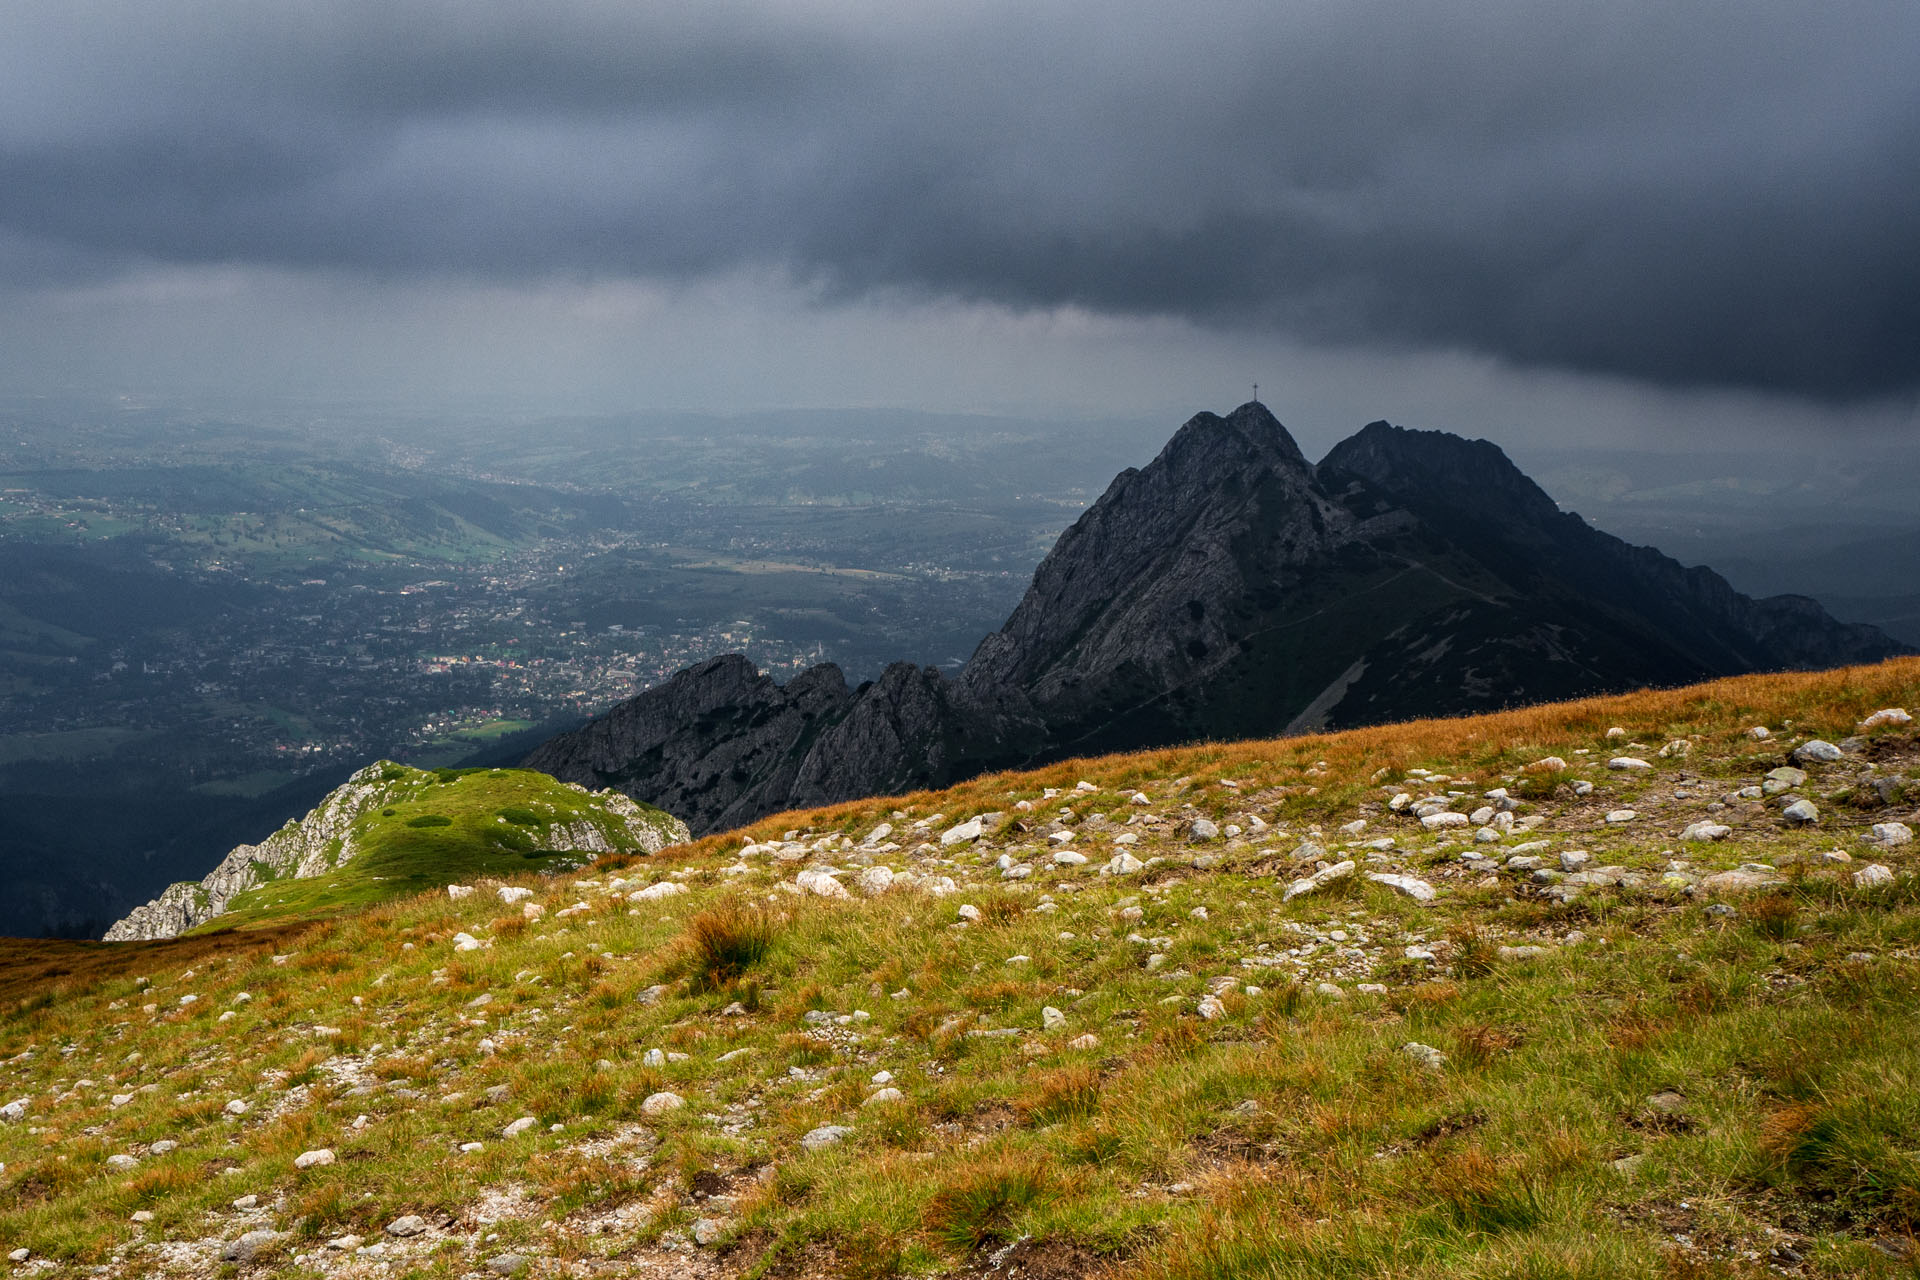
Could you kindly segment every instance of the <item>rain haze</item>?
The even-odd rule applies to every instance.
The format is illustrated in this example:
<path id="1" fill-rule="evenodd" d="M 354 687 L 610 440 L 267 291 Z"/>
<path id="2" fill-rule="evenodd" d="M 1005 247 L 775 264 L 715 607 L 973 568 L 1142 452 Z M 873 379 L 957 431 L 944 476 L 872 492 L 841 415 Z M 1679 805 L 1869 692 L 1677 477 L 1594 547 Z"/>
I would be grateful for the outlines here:
<path id="1" fill-rule="evenodd" d="M 1167 5 L 483 5 L 386 1 L 319 5 L 24 3 L 11 8 L 0 66 L 0 374 L 11 388 L 435 400 L 492 396 L 540 410 L 888 405 L 947 411 L 1164 417 L 1238 402 L 1251 381 L 1311 446 L 1381 416 L 1521 443 L 1821 442 L 1827 448 L 1911 442 L 1920 354 L 1920 16 L 1911 4 L 1218 4 L 1196 14 Z"/>

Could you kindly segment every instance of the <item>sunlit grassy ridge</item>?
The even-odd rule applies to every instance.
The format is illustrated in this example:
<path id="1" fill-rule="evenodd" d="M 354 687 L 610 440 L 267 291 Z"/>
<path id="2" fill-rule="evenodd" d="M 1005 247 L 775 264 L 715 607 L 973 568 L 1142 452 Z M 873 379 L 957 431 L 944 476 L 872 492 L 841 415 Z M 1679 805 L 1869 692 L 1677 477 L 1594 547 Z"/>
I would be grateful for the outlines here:
<path id="1" fill-rule="evenodd" d="M 274 1232 L 240 1269 L 287 1275 L 462 1275 L 516 1253 L 538 1274 L 891 1275 L 1022 1266 L 1025 1275 L 1518 1277 L 1911 1276 L 1920 1203 L 1920 888 L 1912 845 L 1868 844 L 1871 823 L 1914 823 L 1920 744 L 1910 724 L 1857 729 L 1879 707 L 1920 708 L 1920 660 L 1849 671 L 1757 678 L 1446 722 L 1115 757 L 795 815 L 571 878 L 512 877 L 533 899 L 410 897 L 227 953 L 76 947 L 0 1019 L 0 1101 L 27 1104 L 0 1133 L 0 1244 L 118 1275 L 210 1273 L 247 1230 Z M 1528 828 L 1483 843 L 1390 809 L 1394 794 L 1451 796 L 1463 813 L 1504 785 Z M 1847 755 L 1779 796 L 1739 798 L 1811 736 L 1848 744 Z M 1706 878 L 1743 863 L 1774 884 L 1721 896 Z M 1466 863 L 1542 841 L 1543 871 Z M 1289 882 L 1344 859 L 1359 871 L 1283 901 Z M 1579 851 L 1626 883 L 1553 881 Z M 1418 875 L 1438 891 L 1425 905 L 1363 875 Z M 1733 829 L 1723 842 L 1681 844 L 1680 827 L 1711 815 Z M 1814 826 L 1788 827 L 1779 806 L 1797 796 L 1820 806 Z M 980 841 L 939 842 L 954 823 L 993 813 Z M 921 880 L 867 897 L 880 865 Z M 835 870 L 845 897 L 795 886 Z M 1123 851 L 1146 864 L 1118 876 L 1099 869 Z M 324 1147 L 337 1161 L 296 1170 L 295 1156 Z M 1569 765 L 1542 777 L 1522 767 L 1551 754 Z M 1608 770 L 1614 754 L 1647 759 L 1646 771 Z M 1192 843 L 1196 818 L 1220 824 L 1219 838 Z M 386 1234 L 413 1213 L 419 1234 Z"/>
<path id="2" fill-rule="evenodd" d="M 621 853 L 638 849 L 638 838 L 597 797 L 532 771 L 509 769 L 445 769 L 428 771 L 383 761 L 378 769 L 390 801 L 359 816 L 352 826 L 353 858 L 334 872 L 298 879 L 275 879 L 236 897 L 224 912 L 198 931 L 285 924 L 289 921 L 335 915 L 483 876 L 507 877 L 576 867 L 596 854 L 554 847 L 554 828 L 591 829 L 601 846 Z"/>

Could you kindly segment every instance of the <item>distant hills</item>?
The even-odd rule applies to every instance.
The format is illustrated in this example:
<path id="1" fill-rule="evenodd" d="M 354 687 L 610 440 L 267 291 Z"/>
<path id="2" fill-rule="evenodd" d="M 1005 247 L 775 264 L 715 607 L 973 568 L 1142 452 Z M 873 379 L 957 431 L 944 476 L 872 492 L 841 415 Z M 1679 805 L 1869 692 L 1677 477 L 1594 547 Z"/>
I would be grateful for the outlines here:
<path id="1" fill-rule="evenodd" d="M 1374 422 L 1312 465 L 1266 407 L 1254 401 L 1225 416 L 1196 414 L 1146 468 L 1125 470 L 1052 548 L 1005 626 L 985 638 L 955 679 L 903 662 L 855 689 L 828 663 L 777 686 L 738 654 L 703 662 L 536 749 L 525 765 L 586 786 L 613 788 L 677 814 L 697 832 L 731 827 L 780 810 L 950 783 L 988 770 L 1205 739 L 1234 739 L 1453 714 L 1758 671 L 1864 663 L 1911 651 L 1872 627 L 1841 624 L 1806 596 L 1744 597 L 1718 575 L 1600 532 L 1556 504 L 1493 444 Z"/>

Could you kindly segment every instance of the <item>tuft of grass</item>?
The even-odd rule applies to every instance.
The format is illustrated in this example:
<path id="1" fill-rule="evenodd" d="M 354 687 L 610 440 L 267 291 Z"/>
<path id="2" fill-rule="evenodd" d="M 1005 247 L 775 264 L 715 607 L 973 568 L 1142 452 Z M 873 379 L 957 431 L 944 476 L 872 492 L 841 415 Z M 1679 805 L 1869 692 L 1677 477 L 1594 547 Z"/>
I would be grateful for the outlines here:
<path id="1" fill-rule="evenodd" d="M 1764 937 L 1782 942 L 1793 934 L 1799 910 L 1798 900 L 1790 893 L 1772 893 L 1752 899 L 1742 913 L 1754 929 Z"/>
<path id="2" fill-rule="evenodd" d="M 1449 929 L 1448 938 L 1454 945 L 1454 966 L 1461 976 L 1469 978 L 1484 978 L 1493 972 L 1498 963 L 1498 945 L 1476 922 L 1467 922 Z"/>
<path id="3" fill-rule="evenodd" d="M 967 1166 L 946 1179 L 928 1202 L 922 1216 L 927 1231 L 938 1241 L 957 1250 L 972 1252 L 989 1244 L 1013 1238 L 1013 1225 L 1017 1216 L 1039 1204 L 1053 1189 L 1051 1178 L 1045 1167 L 1036 1161 L 1003 1155 Z"/>
<path id="4" fill-rule="evenodd" d="M 1102 1082 L 1099 1070 L 1092 1065 L 1077 1065 L 1041 1073 L 1031 1079 L 1017 1105 L 1031 1122 L 1042 1124 L 1089 1115 L 1098 1109 Z"/>
<path id="5" fill-rule="evenodd" d="M 1026 913 L 1029 904 L 1017 895 L 1003 891 L 990 891 L 976 896 L 975 904 L 981 912 L 983 925 L 1005 926 L 1017 923 Z"/>
<path id="6" fill-rule="evenodd" d="M 735 897 L 699 913 L 689 920 L 684 934 L 690 978 L 699 990 L 716 990 L 732 984 L 765 959 L 773 947 L 781 928 L 778 920 L 762 906 Z"/>
<path id="7" fill-rule="evenodd" d="M 1524 1230 L 1540 1223 L 1546 1215 L 1535 1178 L 1513 1161 L 1496 1158 L 1477 1144 L 1441 1153 L 1437 1156 L 1427 1185 L 1437 1194 L 1439 1213 L 1454 1230 L 1471 1234 L 1492 1234 Z"/>
<path id="8" fill-rule="evenodd" d="M 1920 1228 L 1920 1154 L 1913 1149 L 1910 1125 L 1916 1108 L 1911 1098 L 1886 1102 L 1858 1096 L 1843 1099 L 1802 1102 L 1770 1113 L 1760 1128 L 1760 1146 L 1772 1162 L 1771 1172 L 1816 1201 L 1829 1203 L 1845 1216 L 1865 1218 L 1891 1230 L 1909 1234 Z"/>
<path id="9" fill-rule="evenodd" d="M 1520 1037 L 1510 1030 L 1483 1022 L 1474 1022 L 1461 1027 L 1456 1034 L 1456 1058 L 1465 1066 L 1477 1069 L 1484 1068 L 1519 1045 Z"/>

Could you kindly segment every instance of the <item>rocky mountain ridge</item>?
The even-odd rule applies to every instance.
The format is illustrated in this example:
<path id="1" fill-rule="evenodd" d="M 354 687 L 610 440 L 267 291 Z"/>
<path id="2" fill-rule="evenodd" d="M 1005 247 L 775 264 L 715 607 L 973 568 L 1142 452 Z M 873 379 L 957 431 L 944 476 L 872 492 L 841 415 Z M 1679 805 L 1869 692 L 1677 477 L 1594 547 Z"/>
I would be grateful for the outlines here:
<path id="1" fill-rule="evenodd" d="M 312 879 L 350 868 L 380 833 L 381 817 L 402 818 L 400 807 L 419 807 L 460 775 L 443 776 L 380 760 L 357 771 L 305 816 L 291 821 L 259 844 L 239 844 L 201 881 L 176 883 L 108 928 L 104 941 L 134 941 L 176 937 L 227 913 L 242 896 L 269 884 Z M 610 852 L 652 852 L 690 838 L 686 826 L 673 817 L 616 792 L 588 793 L 585 788 L 570 787 L 584 801 L 540 812 L 521 804 L 496 816 L 495 821 L 529 831 L 524 840 L 541 855 L 584 853 L 590 857 Z M 412 816 L 415 831 L 430 832 L 454 825 L 450 818 Z M 551 861 L 549 870 L 580 865 L 578 858 Z M 510 771 L 484 770 L 485 775 L 505 775 Z M 524 801 L 529 797 L 517 791 L 511 798 Z"/>
<path id="2" fill-rule="evenodd" d="M 947 784 L 977 773 L 1079 755 L 1451 714 L 1756 671 L 1874 661 L 1906 650 L 1874 629 L 1838 623 L 1804 597 L 1749 600 L 1715 574 L 1606 535 L 1559 508 L 1491 443 L 1373 423 L 1313 466 L 1266 407 L 1254 401 L 1225 416 L 1196 414 L 1145 468 L 1124 470 L 1043 559 L 1022 602 L 952 681 L 932 669 L 896 663 L 877 681 L 853 690 L 829 663 L 778 687 L 738 655 L 706 661 L 540 747 L 524 763 L 574 783 L 614 788 L 682 815 L 697 832 L 723 829 L 783 809 Z"/>

